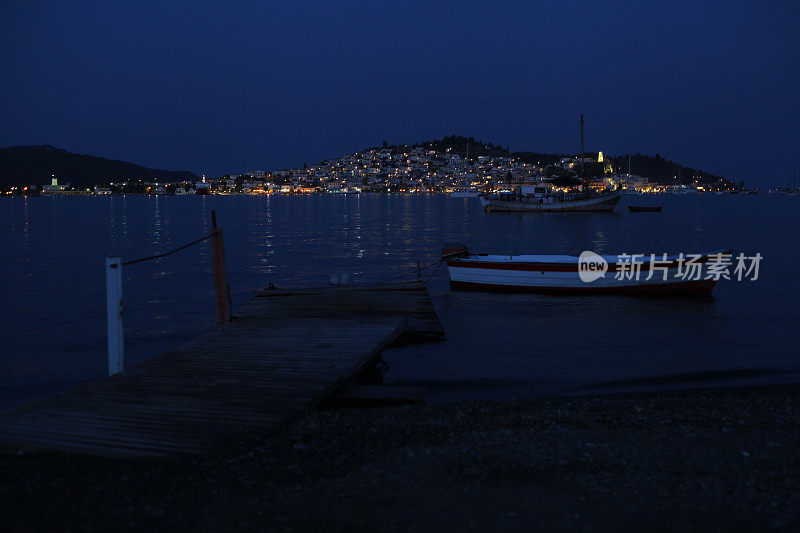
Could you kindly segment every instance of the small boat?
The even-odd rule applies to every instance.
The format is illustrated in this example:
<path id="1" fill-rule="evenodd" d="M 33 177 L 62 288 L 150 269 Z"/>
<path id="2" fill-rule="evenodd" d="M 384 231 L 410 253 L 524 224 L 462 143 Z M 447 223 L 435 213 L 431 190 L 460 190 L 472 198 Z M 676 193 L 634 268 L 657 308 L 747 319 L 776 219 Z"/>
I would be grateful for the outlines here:
<path id="1" fill-rule="evenodd" d="M 449 197 L 456 198 L 476 198 L 480 196 L 480 192 L 472 190 L 462 190 L 460 191 L 454 191 L 449 194 Z"/>
<path id="2" fill-rule="evenodd" d="M 494 255 L 470 253 L 464 244 L 445 244 L 442 253 L 442 260 L 447 262 L 451 288 L 503 292 L 536 292 L 545 293 L 699 295 L 711 293 L 717 281 L 713 276 L 706 279 L 705 263 L 729 260 L 731 251 L 727 250 L 692 255 L 691 264 L 682 256 L 656 254 L 652 262 L 650 254 L 600 256 L 592 252 L 584 252 L 579 256 L 557 255 Z"/>
<path id="3" fill-rule="evenodd" d="M 605 193 L 584 192 L 572 193 L 565 193 L 553 192 L 544 185 L 516 187 L 511 193 L 503 193 L 479 197 L 485 212 L 499 211 L 512 212 L 562 212 L 585 211 L 613 211 L 622 194 L 621 189 Z"/>
<path id="4" fill-rule="evenodd" d="M 662 206 L 637 206 L 630 205 L 628 208 L 629 212 L 662 212 Z"/>

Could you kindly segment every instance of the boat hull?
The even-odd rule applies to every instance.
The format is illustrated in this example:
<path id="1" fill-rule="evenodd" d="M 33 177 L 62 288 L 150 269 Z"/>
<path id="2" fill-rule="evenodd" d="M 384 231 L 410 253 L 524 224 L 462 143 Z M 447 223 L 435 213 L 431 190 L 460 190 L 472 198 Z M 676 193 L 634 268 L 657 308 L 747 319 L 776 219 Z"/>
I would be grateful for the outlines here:
<path id="1" fill-rule="evenodd" d="M 608 256 L 607 270 L 599 277 L 586 282 L 580 278 L 578 258 L 569 256 L 473 256 L 447 259 L 451 288 L 500 292 L 530 292 L 576 294 L 622 294 L 693 295 L 711 294 L 716 284 L 716 279 L 699 279 L 699 275 L 681 275 L 679 262 L 674 257 L 658 263 L 651 274 L 651 263 L 640 262 L 636 276 Z M 697 260 L 698 265 L 708 262 L 712 254 L 705 254 Z"/>
<path id="2" fill-rule="evenodd" d="M 535 198 L 528 201 L 515 201 L 481 197 L 481 202 L 486 212 L 592 212 L 613 211 L 621 197 L 621 191 L 616 191 L 612 193 L 591 198 L 570 201 L 547 203 L 536 203 Z"/>
<path id="3" fill-rule="evenodd" d="M 716 282 L 709 280 L 688 281 L 676 283 L 665 283 L 613 286 L 560 286 L 538 285 L 502 285 L 491 283 L 460 281 L 451 280 L 450 285 L 451 289 L 488 292 L 529 293 L 575 295 L 585 295 L 606 294 L 672 296 L 710 295 L 715 287 Z"/>

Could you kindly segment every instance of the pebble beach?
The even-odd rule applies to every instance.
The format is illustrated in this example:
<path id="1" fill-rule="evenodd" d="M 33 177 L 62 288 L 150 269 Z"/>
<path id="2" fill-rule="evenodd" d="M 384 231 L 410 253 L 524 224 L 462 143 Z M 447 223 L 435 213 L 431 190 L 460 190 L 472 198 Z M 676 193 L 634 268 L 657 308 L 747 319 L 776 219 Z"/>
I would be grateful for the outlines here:
<path id="1" fill-rule="evenodd" d="M 124 460 L 55 453 L 7 450 L 0 453 L 0 527 L 5 531 L 56 530 L 322 530 L 326 531 L 527 530 L 797 530 L 800 526 L 800 385 L 775 385 L 766 387 L 678 391 L 629 395 L 545 398 L 508 402 L 457 402 L 395 407 L 316 410 L 273 433 L 235 441 L 213 454 L 162 459 Z"/>

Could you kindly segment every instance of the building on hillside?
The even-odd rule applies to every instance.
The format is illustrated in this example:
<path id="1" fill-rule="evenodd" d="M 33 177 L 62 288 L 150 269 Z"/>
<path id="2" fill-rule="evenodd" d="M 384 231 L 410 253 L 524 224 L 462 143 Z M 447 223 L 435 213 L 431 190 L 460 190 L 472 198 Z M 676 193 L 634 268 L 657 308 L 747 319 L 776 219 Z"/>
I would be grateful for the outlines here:
<path id="1" fill-rule="evenodd" d="M 43 186 L 42 194 L 59 194 L 64 192 L 68 185 L 59 185 L 58 180 L 55 175 L 51 175 L 51 184 Z"/>

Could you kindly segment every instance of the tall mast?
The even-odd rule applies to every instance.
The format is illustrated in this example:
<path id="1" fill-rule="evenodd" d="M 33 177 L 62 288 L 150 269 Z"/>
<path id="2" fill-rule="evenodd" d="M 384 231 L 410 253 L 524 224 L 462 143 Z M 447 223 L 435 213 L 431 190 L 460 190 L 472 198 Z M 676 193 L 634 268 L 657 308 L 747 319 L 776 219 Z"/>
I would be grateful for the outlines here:
<path id="1" fill-rule="evenodd" d="M 580 154 L 581 166 L 581 178 L 584 174 L 584 129 L 583 131 L 584 121 L 583 114 L 580 114 L 581 141 L 581 150 Z"/>

